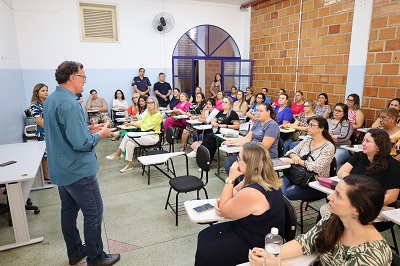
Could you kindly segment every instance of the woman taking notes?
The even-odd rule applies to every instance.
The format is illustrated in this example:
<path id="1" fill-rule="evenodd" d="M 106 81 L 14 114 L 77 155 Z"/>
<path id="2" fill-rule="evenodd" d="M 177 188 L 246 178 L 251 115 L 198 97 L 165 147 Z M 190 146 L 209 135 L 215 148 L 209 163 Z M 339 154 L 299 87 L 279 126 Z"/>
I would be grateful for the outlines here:
<path id="1" fill-rule="evenodd" d="M 199 233 L 195 261 L 195 266 L 231 265 L 235 265 L 248 261 L 247 255 L 250 248 L 264 246 L 264 239 L 266 234 L 270 232 L 271 227 L 278 227 L 280 235 L 284 235 L 284 199 L 280 188 L 283 182 L 277 176 L 273 168 L 273 165 L 267 149 L 261 143 L 246 143 L 235 162 L 230 169 L 229 176 L 226 180 L 220 198 L 215 205 L 215 210 L 218 215 L 235 221 L 219 223 L 203 230 Z M 244 180 L 234 187 L 233 184 L 236 178 L 244 174 Z"/>

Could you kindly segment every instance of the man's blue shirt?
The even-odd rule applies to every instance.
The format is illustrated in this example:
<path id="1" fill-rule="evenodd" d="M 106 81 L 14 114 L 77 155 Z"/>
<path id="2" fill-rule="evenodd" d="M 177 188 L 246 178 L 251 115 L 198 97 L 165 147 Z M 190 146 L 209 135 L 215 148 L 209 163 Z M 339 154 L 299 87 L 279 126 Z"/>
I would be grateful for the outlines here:
<path id="1" fill-rule="evenodd" d="M 87 126 L 84 112 L 80 104 L 76 100 L 75 94 L 63 87 L 57 86 L 55 91 L 44 101 L 43 114 L 45 127 L 46 141 L 46 146 L 48 158 L 48 165 L 51 182 L 60 186 L 67 186 L 85 177 L 96 175 L 99 168 L 94 148 L 97 144 L 100 138 L 99 133 L 91 134 Z"/>

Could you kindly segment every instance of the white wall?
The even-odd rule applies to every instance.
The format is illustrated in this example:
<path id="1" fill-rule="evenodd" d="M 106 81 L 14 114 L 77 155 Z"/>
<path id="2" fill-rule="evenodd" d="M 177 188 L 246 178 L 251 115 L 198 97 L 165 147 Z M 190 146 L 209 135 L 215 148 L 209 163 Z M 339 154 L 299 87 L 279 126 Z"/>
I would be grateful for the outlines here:
<path id="1" fill-rule="evenodd" d="M 171 82 L 172 60 L 172 53 L 177 41 L 187 30 L 198 25 L 211 24 L 222 28 L 232 35 L 236 42 L 244 59 L 249 57 L 249 42 L 250 16 L 249 11 L 240 11 L 239 6 L 195 1 L 168 0 L 164 1 L 156 0 L 141 1 L 137 0 L 118 0 L 96 1 L 96 3 L 117 4 L 119 39 L 119 43 L 93 43 L 80 41 L 78 1 L 68 0 L 13 0 L 19 48 L 26 92 L 29 94 L 34 84 L 42 82 L 49 86 L 50 92 L 54 90 L 55 83 L 53 73 L 58 64 L 65 60 L 73 60 L 81 62 L 89 73 L 85 91 L 96 88 L 101 96 L 111 103 L 111 97 L 117 88 L 122 89 L 128 96 L 132 93 L 131 83 L 133 76 L 137 75 L 138 67 L 146 67 L 146 74 L 153 84 L 157 81 L 159 72 L 164 70 L 167 74 L 167 81 Z M 152 23 L 154 16 L 163 11 L 172 14 L 175 19 L 175 28 L 167 34 L 161 35 L 153 29 Z M 84 92 L 84 100 L 87 100 L 87 92 Z"/>
<path id="2" fill-rule="evenodd" d="M 0 128 L 0 144 L 4 144 L 22 142 L 22 136 L 25 120 L 23 110 L 27 107 L 25 102 L 25 92 L 23 84 L 23 77 L 20 68 L 20 63 L 17 39 L 11 0 L 7 0 L 5 1 L 0 1 L 0 79 L 2 98 L 2 103 L 0 106 L 0 111 L 2 114 L 2 125 Z"/>

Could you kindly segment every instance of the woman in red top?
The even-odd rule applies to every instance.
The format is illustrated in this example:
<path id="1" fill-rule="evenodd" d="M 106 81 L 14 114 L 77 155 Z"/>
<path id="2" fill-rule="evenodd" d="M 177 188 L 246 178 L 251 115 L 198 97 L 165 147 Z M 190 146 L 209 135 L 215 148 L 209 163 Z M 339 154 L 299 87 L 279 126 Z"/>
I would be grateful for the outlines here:
<path id="1" fill-rule="evenodd" d="M 299 115 L 299 114 L 304 112 L 304 105 L 303 92 L 301 91 L 297 91 L 295 95 L 295 102 L 293 103 L 291 108 L 293 115 Z"/>

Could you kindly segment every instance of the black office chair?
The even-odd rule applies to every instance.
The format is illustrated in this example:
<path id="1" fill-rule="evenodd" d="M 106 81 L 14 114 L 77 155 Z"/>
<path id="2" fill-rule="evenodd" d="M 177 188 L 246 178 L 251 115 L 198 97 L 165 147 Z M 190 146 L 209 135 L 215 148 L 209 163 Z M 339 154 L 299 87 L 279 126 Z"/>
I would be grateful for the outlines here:
<path id="1" fill-rule="evenodd" d="M 320 217 L 319 210 L 310 205 L 310 203 L 321 200 L 325 198 L 326 200 L 327 196 L 325 193 L 321 192 L 319 194 L 312 198 L 310 198 L 306 200 L 301 200 L 300 205 L 300 230 L 302 234 L 304 231 L 304 223 L 303 206 L 305 203 L 304 211 L 307 211 L 308 208 L 310 208 L 316 212 L 318 213 L 317 216 L 317 222 Z M 330 176 L 336 176 L 337 163 L 335 158 L 333 158 L 333 159 L 330 166 Z M 312 188 L 304 188 L 307 189 L 314 189 Z"/>
<path id="2" fill-rule="evenodd" d="M 296 234 L 297 220 L 296 212 L 293 206 L 289 200 L 285 197 L 284 196 L 285 210 L 285 229 L 284 236 L 285 242 L 288 242 L 294 239 Z"/>
<path id="3" fill-rule="evenodd" d="M 383 232 L 389 230 L 391 231 L 392 238 L 393 240 L 393 246 L 390 246 L 393 251 L 397 252 L 398 255 L 399 253 L 399 251 L 395 233 L 394 230 L 395 223 L 388 221 L 390 222 L 380 222 L 372 223 L 377 230 L 379 232 Z"/>
<path id="4" fill-rule="evenodd" d="M 199 199 L 199 192 L 202 188 L 204 190 L 206 198 L 208 199 L 208 195 L 205 187 L 208 182 L 208 172 L 210 171 L 211 159 L 210 154 L 208 150 L 205 146 L 201 146 L 197 149 L 197 153 L 196 160 L 197 164 L 201 169 L 201 177 L 199 178 L 195 176 L 189 174 L 188 163 L 188 159 L 186 155 L 186 165 L 187 175 L 180 176 L 170 179 L 169 183 L 170 187 L 165 208 L 165 210 L 169 206 L 175 214 L 176 218 L 176 226 L 178 226 L 178 198 L 180 193 L 185 193 L 193 191 L 197 191 L 197 199 Z M 174 189 L 177 193 L 176 195 L 175 208 L 169 201 L 172 189 Z M 203 182 L 203 177 L 205 171 L 206 180 L 207 181 Z"/>
<path id="5" fill-rule="evenodd" d="M 137 157 L 145 155 L 144 154 L 144 152 L 147 152 L 152 149 L 157 150 L 162 150 L 162 146 L 164 139 L 163 121 L 162 120 L 161 125 L 160 133 L 158 133 L 159 137 L 159 138 L 158 142 L 152 145 L 141 145 L 137 142 L 135 140 L 135 138 L 131 138 L 132 140 L 136 142 L 139 146 L 139 149 L 135 148 L 135 153 Z"/>
<path id="6" fill-rule="evenodd" d="M 279 158 L 284 156 L 284 143 L 282 139 L 280 138 L 279 137 L 278 146 L 278 156 Z"/>
<path id="7" fill-rule="evenodd" d="M 7 221 L 9 226 L 13 226 L 13 224 L 10 209 L 8 201 L 8 197 L 6 195 L 7 203 L 1 203 L 0 206 L 0 214 L 4 214 L 6 213 L 8 214 Z M 32 202 L 30 198 L 28 198 L 26 202 L 25 209 L 26 210 L 33 210 L 35 215 L 40 213 L 40 209 L 36 206 L 32 205 Z M 5 196 L 7 193 L 7 191 L 5 189 L 3 193 Z M 5 187 L 5 185 L 3 183 L 0 187 Z"/>

